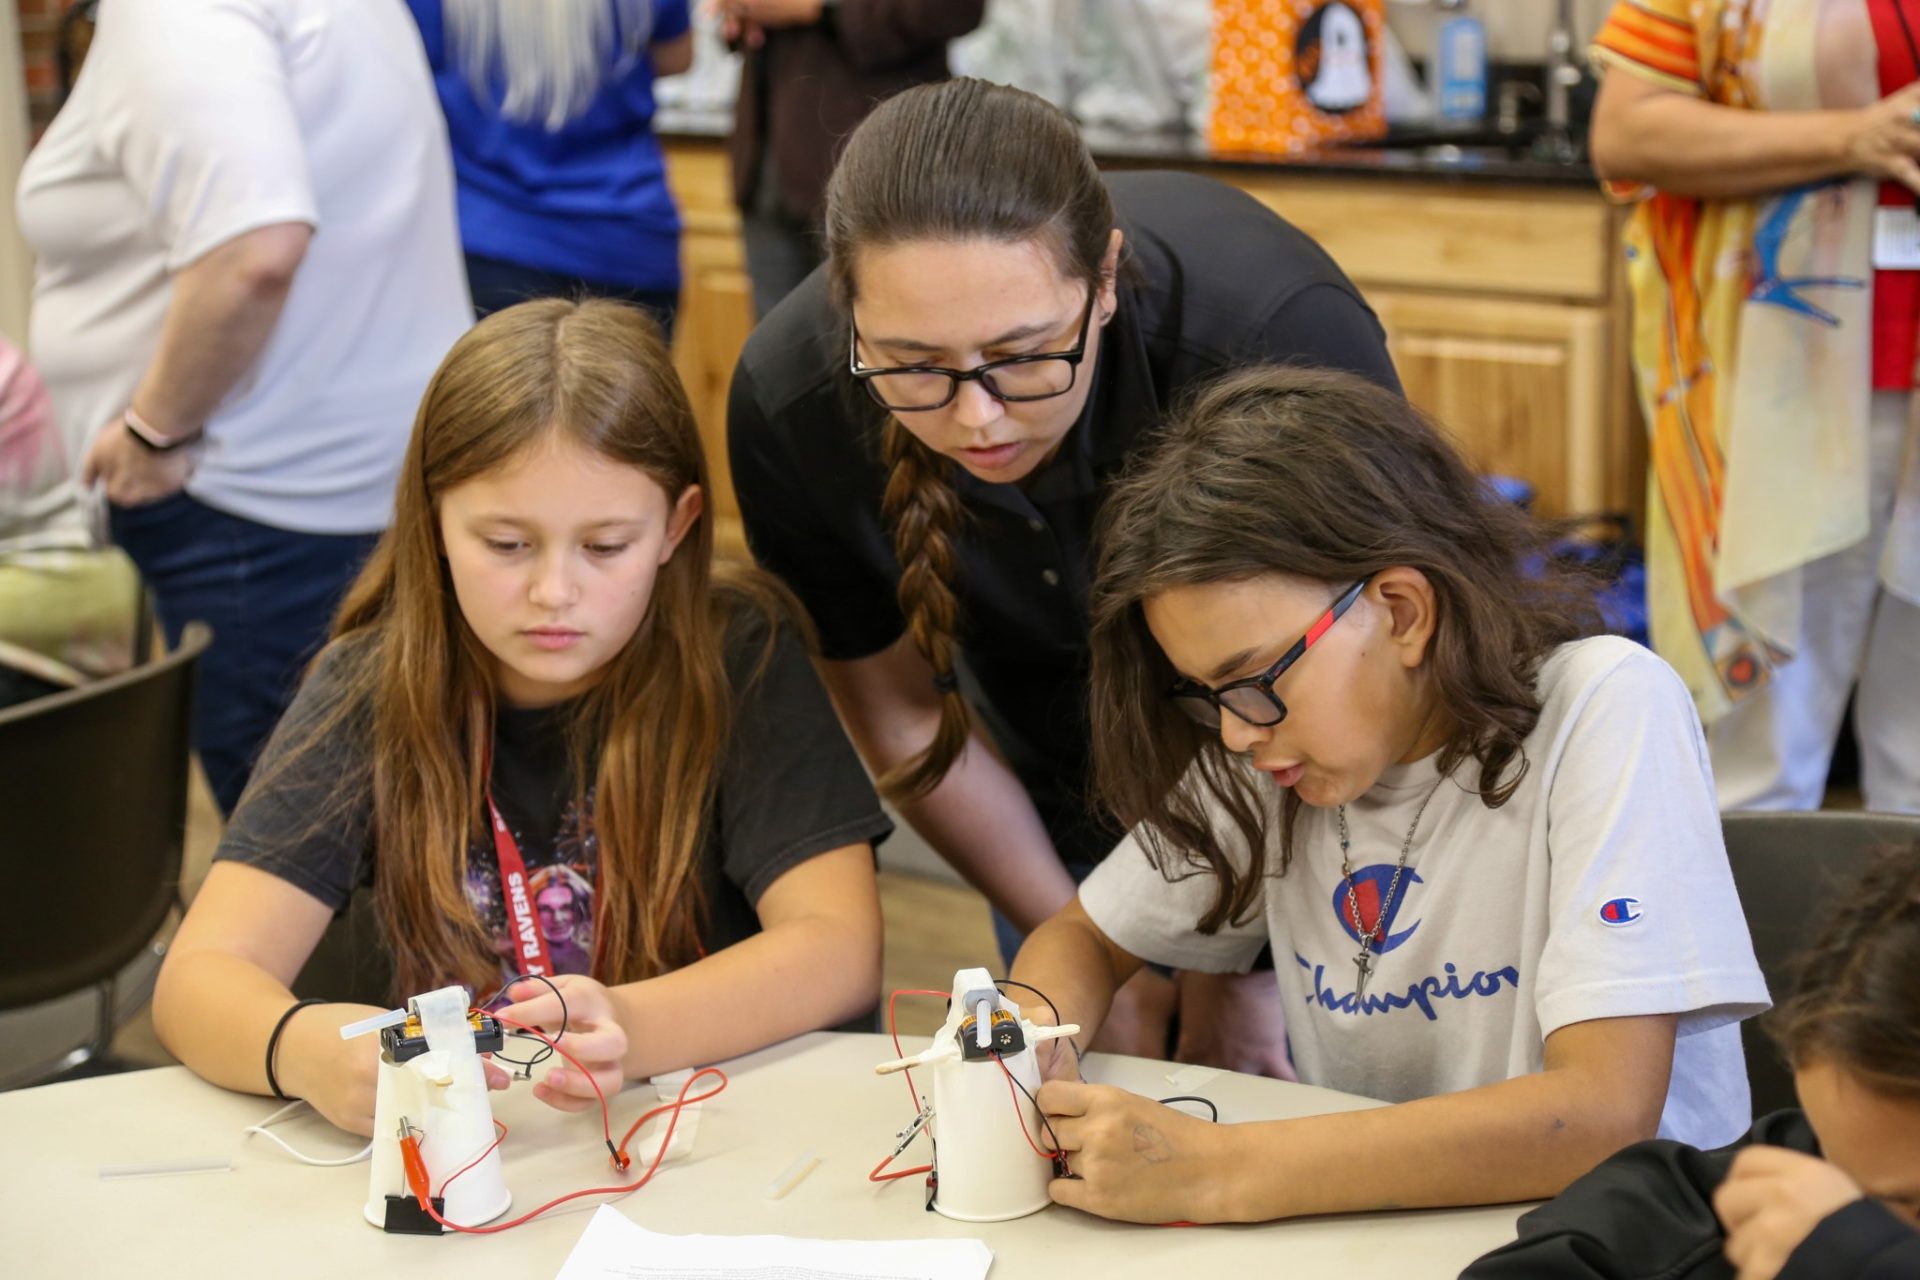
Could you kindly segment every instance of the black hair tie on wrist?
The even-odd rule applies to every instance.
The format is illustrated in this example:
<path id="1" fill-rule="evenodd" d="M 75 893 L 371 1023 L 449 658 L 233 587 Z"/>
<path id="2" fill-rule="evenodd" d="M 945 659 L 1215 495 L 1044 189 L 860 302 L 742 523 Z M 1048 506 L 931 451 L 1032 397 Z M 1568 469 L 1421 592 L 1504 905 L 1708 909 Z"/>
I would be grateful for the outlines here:
<path id="1" fill-rule="evenodd" d="M 275 1070 L 275 1059 L 278 1043 L 285 1028 L 292 1016 L 301 1009 L 313 1005 L 328 1003 L 324 998 L 311 997 L 299 1000 L 285 1011 L 277 1021 L 267 1042 L 265 1057 L 265 1075 L 273 1096 L 283 1101 L 296 1101 L 283 1092 L 277 1081 Z"/>
<path id="2" fill-rule="evenodd" d="M 944 694 L 950 694 L 955 692 L 960 688 L 956 673 L 950 670 L 945 672 L 937 673 L 932 677 L 932 684 L 938 691 Z"/>

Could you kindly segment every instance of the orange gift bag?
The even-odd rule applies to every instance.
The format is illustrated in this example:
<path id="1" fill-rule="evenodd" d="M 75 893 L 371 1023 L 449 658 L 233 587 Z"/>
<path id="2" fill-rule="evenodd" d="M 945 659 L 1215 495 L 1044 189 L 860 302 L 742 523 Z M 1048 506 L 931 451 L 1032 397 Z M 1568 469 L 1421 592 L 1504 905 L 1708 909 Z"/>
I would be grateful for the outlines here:
<path id="1" fill-rule="evenodd" d="M 1384 0 L 1214 0 L 1210 140 L 1216 149 L 1291 153 L 1332 142 L 1379 137 L 1386 131 L 1383 97 Z"/>

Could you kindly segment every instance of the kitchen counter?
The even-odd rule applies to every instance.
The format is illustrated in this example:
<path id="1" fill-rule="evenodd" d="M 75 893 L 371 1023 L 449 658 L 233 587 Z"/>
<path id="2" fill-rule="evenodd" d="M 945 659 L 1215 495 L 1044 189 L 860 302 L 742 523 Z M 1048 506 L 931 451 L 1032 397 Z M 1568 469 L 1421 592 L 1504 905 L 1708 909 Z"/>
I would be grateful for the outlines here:
<path id="1" fill-rule="evenodd" d="M 1626 303 L 1618 245 L 1621 209 L 1605 200 L 1588 164 L 1535 160 L 1532 138 L 1402 131 L 1378 145 L 1332 148 L 1302 156 L 1222 155 L 1191 134 L 1148 134 L 1086 128 L 1087 141 L 1101 164 L 1114 168 L 1180 168 L 1208 174 L 1261 200 L 1320 244 L 1360 287 L 1381 322 L 1408 398 L 1449 427 L 1477 466 L 1491 473 L 1521 477 L 1535 488 L 1535 509 L 1547 516 L 1641 511 L 1645 488 L 1645 441 L 1626 361 Z M 712 506 L 723 546 L 743 545 L 725 450 L 726 410 L 734 362 L 753 324 L 751 287 L 744 264 L 725 142 L 731 123 L 728 113 L 662 113 L 656 120 L 684 227 L 682 307 L 675 331 L 675 359 L 709 449 Z"/>
<path id="2" fill-rule="evenodd" d="M 1285 155 L 1217 150 L 1191 131 L 1132 131 L 1090 124 L 1081 130 L 1097 161 L 1118 167 L 1199 166 L 1301 176 L 1320 175 L 1349 178 L 1417 179 L 1450 184 L 1505 183 L 1594 188 L 1598 180 L 1584 156 L 1569 162 L 1541 158 L 1534 129 L 1504 136 L 1489 129 L 1449 132 L 1425 126 L 1394 129 L 1382 142 L 1331 147 L 1312 152 Z M 655 130 L 664 140 L 695 142 L 723 140 L 731 132 L 731 112 L 662 110 L 655 118 Z"/>

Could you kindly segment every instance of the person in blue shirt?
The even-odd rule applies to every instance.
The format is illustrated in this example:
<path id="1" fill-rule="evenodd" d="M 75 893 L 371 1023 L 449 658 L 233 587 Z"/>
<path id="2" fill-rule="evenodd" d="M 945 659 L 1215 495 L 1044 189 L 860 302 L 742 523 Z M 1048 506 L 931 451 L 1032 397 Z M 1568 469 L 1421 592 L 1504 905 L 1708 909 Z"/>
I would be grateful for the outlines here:
<path id="1" fill-rule="evenodd" d="M 666 181 L 664 160 L 652 127 L 655 77 L 686 71 L 693 57 L 688 0 L 546 0 L 537 9 L 503 0 L 407 0 L 420 29 L 445 115 L 457 179 L 459 221 L 473 301 L 480 315 L 538 296 L 608 296 L 646 307 L 669 333 L 679 293 L 679 216 Z"/>

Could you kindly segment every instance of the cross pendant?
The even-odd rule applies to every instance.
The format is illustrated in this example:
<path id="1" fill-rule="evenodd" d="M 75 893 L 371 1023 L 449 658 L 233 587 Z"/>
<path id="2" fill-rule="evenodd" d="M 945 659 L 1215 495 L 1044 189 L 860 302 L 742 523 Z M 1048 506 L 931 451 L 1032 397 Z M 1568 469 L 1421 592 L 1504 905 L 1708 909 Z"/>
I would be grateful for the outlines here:
<path id="1" fill-rule="evenodd" d="M 1366 984 L 1373 970 L 1372 952 L 1370 946 L 1364 943 L 1355 958 L 1356 970 L 1356 987 L 1355 994 L 1356 1000 L 1363 998 Z"/>

